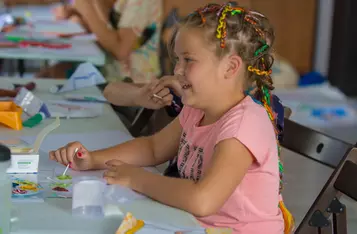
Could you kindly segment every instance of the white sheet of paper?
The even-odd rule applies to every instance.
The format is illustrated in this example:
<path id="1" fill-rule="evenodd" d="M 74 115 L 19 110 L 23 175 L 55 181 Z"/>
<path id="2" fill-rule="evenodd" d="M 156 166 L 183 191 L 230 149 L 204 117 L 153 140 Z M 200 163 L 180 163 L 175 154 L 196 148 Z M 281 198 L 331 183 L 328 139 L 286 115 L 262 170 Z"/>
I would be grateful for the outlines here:
<path id="1" fill-rule="evenodd" d="M 127 141 L 132 139 L 132 136 L 120 131 L 102 131 L 104 132 L 88 133 L 83 133 L 61 134 L 51 134 L 46 137 L 41 145 L 40 150 L 46 153 L 50 151 L 55 150 L 66 145 L 70 142 L 78 141 L 82 143 L 88 150 L 93 150 L 100 149 L 113 146 Z M 31 145 L 33 145 L 36 139 L 36 136 L 22 136 L 21 139 Z"/>
<path id="2" fill-rule="evenodd" d="M 96 117 L 102 115 L 103 111 L 103 104 L 101 103 L 92 103 L 78 102 L 59 100 L 51 101 L 51 100 L 46 102 L 46 104 L 50 113 L 52 118 L 58 117 L 63 118 L 91 118 Z"/>
<path id="3" fill-rule="evenodd" d="M 92 65 L 94 64 L 88 63 L 83 63 L 78 66 L 76 70 L 61 89 L 57 91 L 58 93 L 70 91 L 93 86 L 101 84 L 106 83 L 105 79 L 95 66 Z"/>

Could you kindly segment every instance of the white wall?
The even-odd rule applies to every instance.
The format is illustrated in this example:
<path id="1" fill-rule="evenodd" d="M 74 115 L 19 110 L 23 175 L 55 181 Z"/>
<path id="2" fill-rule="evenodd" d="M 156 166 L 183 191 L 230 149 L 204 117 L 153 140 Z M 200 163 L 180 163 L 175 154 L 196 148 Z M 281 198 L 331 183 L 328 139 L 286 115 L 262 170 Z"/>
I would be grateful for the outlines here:
<path id="1" fill-rule="evenodd" d="M 330 50 L 330 45 L 332 33 L 332 24 L 333 16 L 334 0 L 318 0 L 318 7 L 317 30 L 315 47 L 314 62 L 313 67 L 314 71 L 320 72 L 321 74 L 326 75 L 328 74 L 328 70 Z"/>

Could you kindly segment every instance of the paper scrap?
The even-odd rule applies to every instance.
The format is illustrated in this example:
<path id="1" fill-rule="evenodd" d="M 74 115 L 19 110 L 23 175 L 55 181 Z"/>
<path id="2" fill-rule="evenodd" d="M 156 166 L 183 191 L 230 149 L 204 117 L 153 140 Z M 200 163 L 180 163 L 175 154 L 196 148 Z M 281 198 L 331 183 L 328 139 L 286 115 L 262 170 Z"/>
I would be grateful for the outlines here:
<path id="1" fill-rule="evenodd" d="M 144 222 L 142 220 L 138 220 L 129 212 L 128 212 L 125 217 L 123 221 L 116 232 L 116 234 L 125 234 L 131 232 L 129 233 L 134 233 L 140 229 L 144 226 Z"/>
<path id="2" fill-rule="evenodd" d="M 57 86 L 51 88 L 51 92 L 59 93 L 71 91 L 76 90 L 83 88 L 90 87 L 101 84 L 106 83 L 105 79 L 95 66 L 92 65 L 94 64 L 88 63 L 83 63 L 78 66 L 76 70 L 63 86 L 58 90 Z"/>
<path id="3" fill-rule="evenodd" d="M 101 103 L 94 103 L 74 102 L 62 100 L 51 100 L 46 102 L 46 106 L 47 106 L 50 113 L 51 117 L 70 118 L 91 118 L 96 117 L 102 115 L 103 111 L 103 104 Z"/>

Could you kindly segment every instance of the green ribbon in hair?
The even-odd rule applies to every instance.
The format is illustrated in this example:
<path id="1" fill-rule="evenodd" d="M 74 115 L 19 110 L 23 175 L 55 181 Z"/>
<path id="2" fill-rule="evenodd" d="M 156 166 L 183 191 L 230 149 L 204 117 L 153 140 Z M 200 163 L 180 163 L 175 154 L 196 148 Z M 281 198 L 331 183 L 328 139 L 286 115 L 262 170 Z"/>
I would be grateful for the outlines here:
<path id="1" fill-rule="evenodd" d="M 254 56 L 257 56 L 265 51 L 269 48 L 269 45 L 265 44 L 263 46 L 256 50 L 256 53 L 255 51 Z"/>

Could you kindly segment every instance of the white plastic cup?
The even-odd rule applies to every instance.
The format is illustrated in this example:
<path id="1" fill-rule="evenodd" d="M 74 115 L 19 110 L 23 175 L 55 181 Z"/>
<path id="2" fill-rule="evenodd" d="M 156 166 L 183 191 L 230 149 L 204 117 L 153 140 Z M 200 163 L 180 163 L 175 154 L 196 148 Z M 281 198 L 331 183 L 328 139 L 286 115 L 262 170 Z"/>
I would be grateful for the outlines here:
<path id="1" fill-rule="evenodd" d="M 78 177 L 73 180 L 73 187 L 72 210 L 72 216 L 79 216 L 85 218 L 100 218 L 104 217 L 104 204 L 105 202 L 104 197 L 104 193 L 106 188 L 106 184 L 104 180 L 97 177 Z"/>

